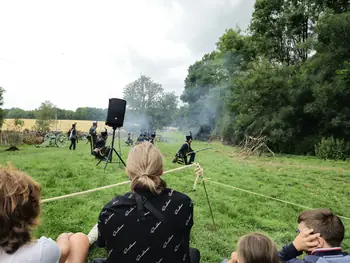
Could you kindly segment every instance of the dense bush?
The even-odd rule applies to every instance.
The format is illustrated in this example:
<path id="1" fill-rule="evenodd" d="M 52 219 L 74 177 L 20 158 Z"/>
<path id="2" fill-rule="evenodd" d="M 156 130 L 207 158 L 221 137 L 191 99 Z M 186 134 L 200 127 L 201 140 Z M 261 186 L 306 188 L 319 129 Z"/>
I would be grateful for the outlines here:
<path id="1" fill-rule="evenodd" d="M 295 143 L 294 144 L 294 149 L 293 153 L 295 153 L 299 155 L 314 155 L 315 153 L 315 146 L 320 139 L 316 136 L 309 136 L 302 139 Z"/>
<path id="2" fill-rule="evenodd" d="M 344 160 L 350 157 L 350 145 L 343 140 L 341 139 L 335 139 L 332 137 L 330 138 L 322 138 L 321 142 L 317 143 L 315 148 L 315 152 L 317 157 L 322 159 L 343 160 Z"/>
<path id="3" fill-rule="evenodd" d="M 28 133 L 24 134 L 23 142 L 26 144 L 31 145 L 35 145 L 43 143 L 44 139 L 44 137 L 34 133 Z"/>

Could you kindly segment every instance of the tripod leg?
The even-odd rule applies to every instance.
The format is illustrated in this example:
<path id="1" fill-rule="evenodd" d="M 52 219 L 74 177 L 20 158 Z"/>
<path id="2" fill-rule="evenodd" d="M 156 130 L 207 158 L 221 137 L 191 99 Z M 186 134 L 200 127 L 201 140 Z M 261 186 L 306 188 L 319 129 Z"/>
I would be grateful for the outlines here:
<path id="1" fill-rule="evenodd" d="M 117 151 L 113 148 L 113 150 L 118 157 L 125 167 L 126 167 L 126 164 L 125 163 Z"/>
<path id="2" fill-rule="evenodd" d="M 112 162 L 111 161 L 112 150 L 110 150 L 108 154 L 107 159 L 105 156 L 106 160 L 106 164 L 105 162 L 104 171 L 106 169 L 108 162 Z"/>
<path id="3" fill-rule="evenodd" d="M 96 165 L 97 166 L 101 163 L 103 159 L 100 159 Z"/>

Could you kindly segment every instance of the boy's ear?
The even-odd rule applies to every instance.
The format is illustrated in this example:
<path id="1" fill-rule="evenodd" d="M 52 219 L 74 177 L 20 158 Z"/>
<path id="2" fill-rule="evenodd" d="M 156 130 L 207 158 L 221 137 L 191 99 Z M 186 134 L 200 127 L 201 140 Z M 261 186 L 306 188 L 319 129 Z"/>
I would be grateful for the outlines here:
<path id="1" fill-rule="evenodd" d="M 321 237 L 317 237 L 318 244 L 318 248 L 323 248 L 325 244 L 325 240 Z"/>

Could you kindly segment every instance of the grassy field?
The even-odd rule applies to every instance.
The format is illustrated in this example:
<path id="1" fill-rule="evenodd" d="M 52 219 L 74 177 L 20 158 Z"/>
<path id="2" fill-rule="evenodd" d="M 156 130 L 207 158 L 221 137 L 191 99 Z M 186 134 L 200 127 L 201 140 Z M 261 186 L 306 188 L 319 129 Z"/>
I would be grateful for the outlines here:
<path id="1" fill-rule="evenodd" d="M 192 168 L 165 175 L 166 180 L 170 187 L 186 193 L 195 201 L 194 225 L 191 238 L 191 245 L 201 250 L 202 262 L 210 263 L 221 262 L 222 258 L 230 255 L 239 236 L 252 231 L 266 232 L 279 246 L 294 240 L 297 216 L 304 208 L 252 194 L 256 193 L 280 199 L 311 208 L 325 207 L 333 209 L 338 215 L 350 217 L 350 205 L 348 201 L 350 196 L 350 163 L 321 161 L 311 157 L 280 156 L 274 157 L 253 157 L 246 160 L 239 158 L 233 148 L 212 142 L 213 149 L 199 153 L 196 159 L 204 169 L 204 176 L 227 186 L 208 181 L 206 185 L 211 202 L 218 230 L 214 231 L 202 184 L 198 184 L 196 193 L 192 191 L 194 173 Z M 0 163 L 3 164 L 9 161 L 35 178 L 43 186 L 43 198 L 53 197 L 124 181 L 126 177 L 123 168 L 116 164 L 109 164 L 105 173 L 102 166 L 95 166 L 96 162 L 89 153 L 89 149 L 85 142 L 78 142 L 77 151 L 69 151 L 69 149 L 24 147 L 18 152 L 8 153 L 1 148 Z M 103 205 L 115 195 L 128 191 L 128 185 L 68 199 L 43 204 L 41 222 L 36 234 L 56 238 L 59 233 L 67 231 L 74 232 L 81 231 L 87 233 L 94 224 Z M 165 171 L 180 166 L 171 162 L 173 156 L 180 146 L 181 140 L 176 143 L 161 143 L 157 144 L 164 155 Z M 90 258 L 105 255 L 103 250 L 92 248 Z M 347 251 L 350 246 L 350 236 L 347 231 L 343 246 Z M 209 144 L 194 141 L 193 149 L 203 148 Z M 125 160 L 130 148 L 124 146 L 122 152 Z M 343 219 L 346 229 L 350 228 L 350 219 Z M 249 191 L 249 193 L 236 189 L 230 188 L 230 186 Z"/>

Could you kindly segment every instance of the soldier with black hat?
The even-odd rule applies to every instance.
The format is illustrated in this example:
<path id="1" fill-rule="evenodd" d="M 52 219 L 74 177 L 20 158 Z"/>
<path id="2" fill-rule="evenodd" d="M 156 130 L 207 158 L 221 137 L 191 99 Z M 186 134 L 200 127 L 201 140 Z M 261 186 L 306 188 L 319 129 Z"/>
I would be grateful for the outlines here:
<path id="1" fill-rule="evenodd" d="M 89 139 L 91 148 L 91 152 L 93 155 L 93 151 L 96 145 L 97 137 L 97 130 L 96 132 L 97 126 L 97 122 L 93 122 L 92 126 L 89 130 Z"/>
<path id="2" fill-rule="evenodd" d="M 195 153 L 193 149 L 191 147 L 191 143 L 193 139 L 191 134 L 188 135 L 186 135 L 186 141 L 179 150 L 176 154 L 174 160 L 173 158 L 173 163 L 177 163 L 175 162 L 181 163 L 185 162 L 185 165 L 188 165 L 193 163 L 195 159 Z M 189 154 L 190 158 L 189 162 L 188 163 L 187 157 Z"/>
<path id="3" fill-rule="evenodd" d="M 106 146 L 108 135 L 107 129 L 105 127 L 105 131 L 101 132 L 101 137 L 100 135 L 98 139 L 96 142 L 95 147 L 93 151 L 93 156 L 94 154 L 96 158 L 102 158 L 107 157 L 110 150 L 110 147 Z"/>
<path id="4" fill-rule="evenodd" d="M 131 137 L 131 133 L 128 133 L 128 137 L 126 142 L 125 142 L 128 146 L 132 145 L 131 146 L 133 145 L 133 141 Z"/>

